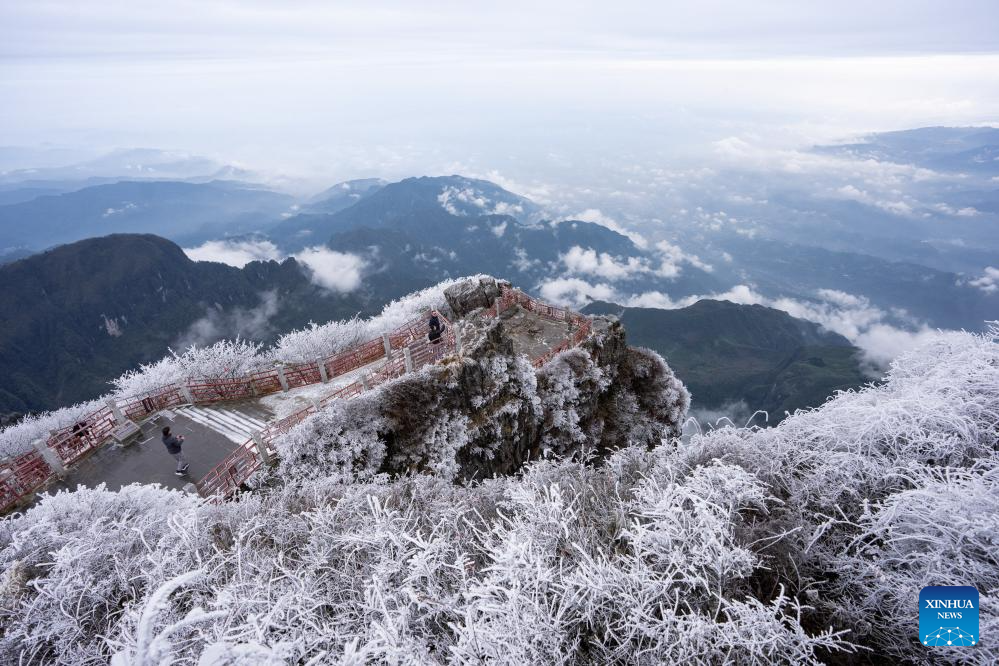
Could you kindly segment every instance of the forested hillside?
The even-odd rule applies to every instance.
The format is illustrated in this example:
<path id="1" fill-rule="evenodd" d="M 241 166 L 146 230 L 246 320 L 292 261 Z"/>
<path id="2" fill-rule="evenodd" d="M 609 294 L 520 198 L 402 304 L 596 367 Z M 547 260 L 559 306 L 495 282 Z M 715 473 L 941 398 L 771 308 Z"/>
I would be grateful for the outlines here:
<path id="1" fill-rule="evenodd" d="M 0 312 L 0 366 L 5 374 L 0 390 L 0 412 L 21 412 L 56 408 L 107 393 L 110 381 L 128 369 L 161 358 L 172 345 L 182 352 L 187 344 L 212 342 L 222 336 L 272 339 L 285 330 L 314 321 L 347 318 L 366 309 L 358 296 L 332 294 L 313 285 L 294 259 L 278 262 L 254 262 L 242 269 L 211 262 L 192 262 L 177 245 L 153 235 L 115 235 L 70 244 L 0 267 Z M 376 310 L 385 302 L 378 300 Z"/>
<path id="2" fill-rule="evenodd" d="M 814 323 L 795 318 L 782 311 L 758 305 L 743 305 L 724 301 L 702 300 L 686 308 L 672 309 L 623 307 L 607 303 L 593 303 L 583 310 L 590 314 L 612 314 L 618 316 L 628 331 L 631 343 L 651 348 L 664 356 L 690 389 L 695 408 L 726 409 L 730 413 L 746 416 L 758 410 L 768 412 L 767 422 L 776 423 L 795 410 L 819 405 L 837 391 L 858 388 L 872 379 L 863 369 L 859 351 L 840 335 L 826 331 Z"/>

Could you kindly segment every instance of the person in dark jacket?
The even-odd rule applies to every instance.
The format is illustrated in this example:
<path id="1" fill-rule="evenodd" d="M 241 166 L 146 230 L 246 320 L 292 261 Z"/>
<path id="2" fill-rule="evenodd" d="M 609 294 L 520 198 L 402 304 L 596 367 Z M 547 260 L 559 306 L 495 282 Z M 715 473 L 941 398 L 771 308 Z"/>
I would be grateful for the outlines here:
<path id="1" fill-rule="evenodd" d="M 168 452 L 174 457 L 177 462 L 177 467 L 175 473 L 178 476 L 183 476 L 188 472 L 189 464 L 182 452 L 182 444 L 185 439 L 183 435 L 177 436 L 172 435 L 170 427 L 168 425 L 162 429 L 162 440 Z"/>
<path id="2" fill-rule="evenodd" d="M 436 314 L 435 314 L 430 317 L 428 339 L 433 344 L 439 344 L 441 340 L 443 329 L 442 323 Z"/>
<path id="3" fill-rule="evenodd" d="M 72 435 L 77 439 L 76 445 L 81 448 L 86 444 L 89 432 L 89 427 L 86 422 L 77 422 L 72 429 Z"/>

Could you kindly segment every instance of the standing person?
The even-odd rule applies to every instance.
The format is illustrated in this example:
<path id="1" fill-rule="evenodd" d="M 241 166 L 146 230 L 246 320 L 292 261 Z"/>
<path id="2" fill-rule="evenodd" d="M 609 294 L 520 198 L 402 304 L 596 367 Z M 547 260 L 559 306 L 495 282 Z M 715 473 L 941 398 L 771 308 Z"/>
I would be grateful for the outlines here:
<path id="1" fill-rule="evenodd" d="M 162 440 L 168 452 L 174 457 L 177 462 L 177 467 L 175 473 L 178 476 L 183 476 L 188 472 L 189 464 L 182 452 L 182 444 L 185 439 L 183 435 L 177 436 L 172 436 L 170 427 L 167 426 L 162 429 Z"/>

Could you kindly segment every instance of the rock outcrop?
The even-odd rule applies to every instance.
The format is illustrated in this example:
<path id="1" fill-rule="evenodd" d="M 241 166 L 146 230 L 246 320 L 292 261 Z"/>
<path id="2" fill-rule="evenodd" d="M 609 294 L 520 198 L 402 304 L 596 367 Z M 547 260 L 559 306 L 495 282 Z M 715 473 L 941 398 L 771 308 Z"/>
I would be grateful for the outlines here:
<path id="1" fill-rule="evenodd" d="M 451 286 L 444 291 L 445 298 L 452 312 L 456 318 L 463 318 L 478 309 L 489 307 L 499 295 L 501 284 L 509 285 L 508 282 L 498 281 L 491 277 L 487 276 L 475 279 L 468 279 Z"/>
<path id="2" fill-rule="evenodd" d="M 514 341 L 505 328 L 503 319 L 476 317 L 476 310 L 491 305 L 498 291 L 494 280 L 464 282 L 448 290 L 448 303 L 456 315 L 462 316 L 463 355 L 402 378 L 352 400 L 339 403 L 305 421 L 281 441 L 277 477 L 288 482 L 304 478 L 360 479 L 383 473 L 394 475 L 425 471 L 461 482 L 514 473 L 527 461 L 547 455 L 603 455 L 622 446 L 637 444 L 651 447 L 678 435 L 689 404 L 689 394 L 660 356 L 651 351 L 627 347 L 624 328 L 613 318 L 596 317 L 592 335 L 580 347 L 563 352 L 537 370 L 527 357 L 516 354 Z"/>

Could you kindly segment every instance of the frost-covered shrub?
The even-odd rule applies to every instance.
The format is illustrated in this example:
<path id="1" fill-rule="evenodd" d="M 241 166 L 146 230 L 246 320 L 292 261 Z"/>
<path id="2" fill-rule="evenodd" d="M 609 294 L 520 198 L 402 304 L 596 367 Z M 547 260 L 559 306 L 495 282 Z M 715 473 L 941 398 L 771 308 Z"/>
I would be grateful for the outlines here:
<path id="1" fill-rule="evenodd" d="M 665 446 L 631 445 L 598 457 L 533 460 L 516 475 L 455 484 L 447 468 L 424 465 L 411 475 L 371 474 L 378 451 L 358 444 L 377 440 L 382 426 L 401 417 L 384 406 L 396 390 L 429 406 L 436 395 L 415 376 L 372 392 L 382 403 L 308 422 L 287 438 L 289 462 L 277 482 L 217 506 L 159 489 L 132 487 L 117 493 L 86 491 L 49 498 L 0 527 L 0 657 L 12 663 L 106 663 L 109 658 L 185 663 L 684 663 L 811 664 L 829 661 L 995 663 L 996 655 L 999 510 L 999 347 L 994 336 L 962 335 L 900 359 L 882 385 L 838 396 L 820 409 L 793 415 L 770 430 L 724 428 Z M 917 644 L 914 601 L 925 584 L 973 584 L 982 592 L 982 644 L 959 652 Z M 520 366 L 492 361 L 452 365 L 444 387 L 520 385 Z M 469 394 L 463 431 L 496 433 L 491 424 L 477 424 L 476 402 L 489 421 L 507 406 Z M 641 377 L 669 392 L 670 381 L 656 381 L 654 357 L 623 373 L 625 385 Z M 455 436 L 428 414 L 410 414 L 407 429 L 423 423 L 439 445 Z M 634 397 L 635 415 L 669 407 L 649 394 Z M 565 405 L 582 404 L 582 399 L 559 382 Z M 323 448 L 329 436 L 340 448 Z"/>
<path id="2" fill-rule="evenodd" d="M 29 512 L 0 523 L 0 554 L 6 574 L 0 597 L 0 657 L 2 663 L 37 662 L 65 664 L 106 663 L 109 655 L 104 639 L 118 622 L 123 609 L 144 596 L 158 581 L 184 571 L 191 565 L 188 549 L 197 549 L 204 539 L 191 524 L 198 501 L 189 495 L 152 486 L 133 485 L 114 493 L 102 487 L 59 493 L 47 498 Z"/>
<path id="3" fill-rule="evenodd" d="M 538 372 L 538 389 L 539 401 L 545 406 L 547 444 L 549 448 L 563 455 L 584 447 L 586 441 L 593 438 L 594 433 L 585 432 L 580 426 L 581 415 L 593 411 L 597 397 L 610 385 L 609 372 L 597 365 L 586 351 L 579 349 L 571 349 L 556 356 Z"/>
<path id="4" fill-rule="evenodd" d="M 984 335 L 956 334 L 897 359 L 882 385 L 839 395 L 818 409 L 793 415 L 776 428 L 766 430 L 726 428 L 693 437 L 688 447 L 678 452 L 674 465 L 688 468 L 714 458 L 742 467 L 764 481 L 781 504 L 772 510 L 769 524 L 757 528 L 762 537 L 774 539 L 770 554 L 774 581 L 791 580 L 815 596 L 816 616 L 850 628 L 860 640 L 897 659 L 920 660 L 931 658 L 915 640 L 915 615 L 910 608 L 922 586 L 957 581 L 978 585 L 983 595 L 997 588 L 997 562 L 992 554 L 997 538 L 995 497 L 999 496 L 999 482 L 994 472 L 999 458 L 999 348 L 995 329 Z M 987 662 L 988 650 L 983 649 L 956 659 L 971 658 Z M 961 526 L 956 532 L 949 531 L 946 520 Z"/>
<path id="5" fill-rule="evenodd" d="M 619 478 L 581 465 L 539 463 L 531 467 L 521 481 L 509 487 L 500 518 L 478 536 L 492 563 L 469 592 L 455 650 L 461 662 L 524 663 L 624 663 L 638 660 L 649 663 L 715 663 L 728 658 L 747 663 L 789 662 L 816 663 L 816 649 L 848 649 L 839 636 L 823 633 L 812 637 L 799 625 L 793 603 L 782 595 L 768 604 L 753 600 L 742 602 L 744 582 L 758 565 L 755 556 L 735 539 L 739 512 L 765 510 L 766 496 L 758 481 L 742 471 L 715 466 L 695 471 L 688 479 L 647 479 L 628 491 L 631 501 L 617 496 Z M 635 456 L 631 448 L 619 455 Z"/>
<path id="6" fill-rule="evenodd" d="M 359 397 L 350 402 L 335 402 L 328 408 L 309 417 L 279 441 L 279 475 L 289 479 L 307 479 L 326 478 L 348 482 L 369 479 L 380 470 L 386 454 L 385 447 L 379 436 L 379 430 L 387 430 L 387 423 L 380 413 L 380 397 L 377 391 Z"/>
<path id="7" fill-rule="evenodd" d="M 117 504 L 109 503 L 106 491 L 91 491 L 81 521 L 69 521 L 68 503 L 50 499 L 10 525 L 0 556 L 4 569 L 25 556 L 25 545 L 13 546 L 11 537 L 40 538 L 29 565 L 47 573 L 4 597 L 3 653 L 15 660 L 103 664 L 113 654 L 117 663 L 159 663 L 171 660 L 210 663 L 334 662 L 463 663 L 493 656 L 495 663 L 602 663 L 633 660 L 643 645 L 649 661 L 675 657 L 711 664 L 725 653 L 751 656 L 741 661 L 814 661 L 816 648 L 841 645 L 835 637 L 808 634 L 797 622 L 795 604 L 784 597 L 762 602 L 730 598 L 739 585 L 717 585 L 720 572 L 738 579 L 746 565 L 739 559 L 720 567 L 709 554 L 744 552 L 745 546 L 732 542 L 736 529 L 723 525 L 721 541 L 699 530 L 702 515 L 718 518 L 757 510 L 768 501 L 745 475 L 716 467 L 700 470 L 670 486 L 670 501 L 659 497 L 667 482 L 650 478 L 620 495 L 616 489 L 641 477 L 614 472 L 627 466 L 592 467 L 580 462 L 540 461 L 518 478 L 494 479 L 470 489 L 427 476 L 360 484 L 316 479 L 218 506 L 202 505 L 191 512 L 192 498 L 134 486 L 123 491 Z M 672 500 L 695 516 L 676 528 L 662 509 Z M 679 590 L 698 590 L 697 612 L 675 602 Z M 631 449 L 620 454 L 644 461 L 648 472 L 656 458 Z M 83 573 L 63 564 L 49 568 L 44 558 L 85 568 Z M 100 591 L 84 597 L 77 591 L 89 585 Z M 65 560 L 68 542 L 78 558 Z M 691 580 L 668 578 L 682 570 Z M 696 588 L 702 578 L 711 590 Z"/>
<path id="8" fill-rule="evenodd" d="M 176 356 L 169 356 L 153 363 L 140 365 L 139 368 L 129 370 L 110 382 L 114 388 L 113 395 L 122 398 L 140 395 L 144 393 L 183 381 L 189 378 L 186 374 L 184 368 Z M 192 370 L 191 364 L 187 364 L 187 371 Z"/>
<path id="9" fill-rule="evenodd" d="M 180 355 L 174 353 L 174 358 L 181 374 L 186 379 L 202 378 L 209 379 L 229 379 L 241 377 L 259 369 L 265 362 L 259 354 L 262 346 L 258 343 L 237 338 L 233 340 L 221 340 L 211 345 L 200 347 L 193 345 Z"/>
<path id="10" fill-rule="evenodd" d="M 333 321 L 320 325 L 312 322 L 305 328 L 293 331 L 280 337 L 268 353 L 274 360 L 289 364 L 309 362 L 323 359 L 355 346 L 367 340 L 368 323 L 355 318 L 342 321 Z"/>
<path id="11" fill-rule="evenodd" d="M 105 407 L 105 402 L 99 399 L 74 405 L 49 412 L 27 415 L 14 424 L 0 431 L 0 459 L 7 457 L 15 457 L 32 449 L 32 443 L 38 439 L 48 439 L 52 431 L 58 430 L 72 425 L 80 420 L 83 416 Z"/>
<path id="12" fill-rule="evenodd" d="M 680 378 L 676 377 L 663 358 L 656 352 L 643 348 L 628 348 L 619 381 L 615 385 L 615 403 L 611 408 L 618 417 L 615 422 L 623 426 L 614 436 L 628 442 L 655 442 L 665 438 L 679 437 L 680 427 L 690 406 L 690 395 Z M 674 424 L 671 428 L 663 429 L 661 424 Z"/>
<path id="13" fill-rule="evenodd" d="M 835 610 L 846 617 L 885 618 L 871 627 L 872 639 L 899 657 L 905 656 L 910 646 L 892 650 L 897 636 L 917 636 L 919 628 L 918 613 L 913 613 L 913 603 L 924 585 L 970 585 L 976 587 L 983 598 L 999 599 L 999 568 L 996 555 L 999 550 L 999 471 L 992 462 L 988 471 L 955 469 L 914 471 L 910 489 L 894 494 L 860 517 L 853 541 L 826 555 L 828 564 L 839 575 L 825 586 L 825 594 L 836 600 Z M 994 662 L 999 659 L 999 645 L 986 639 L 976 648 Z M 949 656 L 958 661 L 962 656 L 959 651 Z M 983 609 L 979 617 L 986 619 Z"/>

